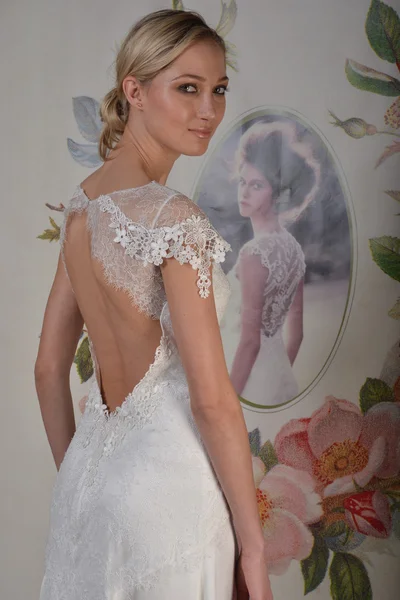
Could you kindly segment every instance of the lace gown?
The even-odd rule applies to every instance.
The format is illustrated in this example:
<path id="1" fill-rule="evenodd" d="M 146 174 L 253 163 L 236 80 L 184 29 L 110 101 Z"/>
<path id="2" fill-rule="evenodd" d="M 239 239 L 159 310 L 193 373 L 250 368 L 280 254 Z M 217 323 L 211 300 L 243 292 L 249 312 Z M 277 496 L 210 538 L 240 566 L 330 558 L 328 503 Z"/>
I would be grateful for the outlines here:
<path id="1" fill-rule="evenodd" d="M 96 375 L 98 365 L 91 347 L 95 370 L 84 412 L 57 474 L 51 502 L 49 531 L 40 600 L 232 600 L 234 563 L 237 548 L 229 509 L 191 413 L 187 379 L 178 353 L 159 265 L 165 258 L 174 257 L 181 263 L 190 263 L 198 273 L 198 292 L 203 298 L 209 294 L 211 268 L 218 320 L 222 318 L 230 292 L 229 283 L 220 265 L 230 246 L 216 231 L 200 208 L 185 196 L 154 181 L 142 187 L 115 192 L 90 201 L 79 185 L 66 209 L 61 234 L 62 257 L 67 227 L 76 214 L 86 213 L 86 226 L 90 232 L 91 254 L 102 265 L 107 284 L 128 294 L 133 308 L 161 321 L 162 333 L 153 361 L 143 378 L 115 411 L 109 412 L 102 399 Z"/>
<path id="2" fill-rule="evenodd" d="M 283 228 L 277 232 L 259 234 L 245 244 L 241 249 L 235 266 L 229 278 L 235 308 L 229 307 L 224 320 L 234 322 L 232 310 L 239 315 L 241 320 L 260 330 L 260 348 L 248 379 L 240 396 L 251 402 L 266 406 L 275 406 L 291 400 L 298 394 L 298 386 L 285 348 L 283 336 L 283 327 L 286 316 L 292 303 L 299 283 L 305 272 L 305 264 L 304 255 L 300 245 L 287 229 Z M 247 308 L 245 314 L 241 309 L 241 295 L 239 271 L 239 263 L 244 255 L 252 256 L 254 261 L 259 261 L 263 267 L 263 298 L 254 299 L 253 305 Z"/>

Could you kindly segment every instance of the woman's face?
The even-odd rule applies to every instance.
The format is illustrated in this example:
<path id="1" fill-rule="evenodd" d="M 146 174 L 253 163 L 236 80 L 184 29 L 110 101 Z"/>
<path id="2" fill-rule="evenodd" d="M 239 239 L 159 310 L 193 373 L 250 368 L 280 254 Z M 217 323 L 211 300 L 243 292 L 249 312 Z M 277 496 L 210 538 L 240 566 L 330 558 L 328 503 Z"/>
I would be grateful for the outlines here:
<path id="1" fill-rule="evenodd" d="M 228 84 L 224 51 L 213 42 L 206 41 L 195 43 L 187 49 L 167 68 L 156 76 L 148 87 L 144 86 L 143 115 L 146 130 L 162 147 L 179 155 L 197 156 L 204 154 L 214 133 L 224 116 L 226 103 L 225 92 Z"/>
<path id="2" fill-rule="evenodd" d="M 272 188 L 269 182 L 259 170 L 248 163 L 244 163 L 241 168 L 239 174 L 238 198 L 240 215 L 248 217 L 259 216 L 268 216 L 273 207 L 272 192 Z"/>

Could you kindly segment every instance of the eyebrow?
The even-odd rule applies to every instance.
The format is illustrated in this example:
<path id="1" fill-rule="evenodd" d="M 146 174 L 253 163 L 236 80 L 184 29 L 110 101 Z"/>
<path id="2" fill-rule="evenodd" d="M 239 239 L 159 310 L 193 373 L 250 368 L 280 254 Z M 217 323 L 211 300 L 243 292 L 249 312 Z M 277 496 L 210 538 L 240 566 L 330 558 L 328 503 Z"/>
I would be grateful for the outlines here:
<path id="1" fill-rule="evenodd" d="M 185 77 L 190 78 L 205 82 L 206 80 L 205 78 L 198 75 L 187 73 L 188 74 L 183 74 L 176 77 L 171 80 L 173 81 L 177 79 Z M 223 76 L 217 81 L 229 81 L 229 79 L 227 76 Z"/>
<path id="2" fill-rule="evenodd" d="M 249 180 L 250 185 L 251 184 L 256 183 L 264 183 L 262 179 L 258 178 L 253 178 Z M 239 179 L 241 179 L 245 180 L 243 176 L 239 175 Z"/>

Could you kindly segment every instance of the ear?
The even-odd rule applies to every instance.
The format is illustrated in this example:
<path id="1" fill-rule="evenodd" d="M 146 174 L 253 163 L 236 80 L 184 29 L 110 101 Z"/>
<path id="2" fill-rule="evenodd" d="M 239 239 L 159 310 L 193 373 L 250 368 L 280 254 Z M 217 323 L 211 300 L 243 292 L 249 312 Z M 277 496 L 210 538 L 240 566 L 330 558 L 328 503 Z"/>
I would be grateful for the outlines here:
<path id="1" fill-rule="evenodd" d="M 136 108 L 141 109 L 143 105 L 143 90 L 142 86 L 135 76 L 128 75 L 124 80 L 122 86 L 124 92 L 128 103 Z"/>

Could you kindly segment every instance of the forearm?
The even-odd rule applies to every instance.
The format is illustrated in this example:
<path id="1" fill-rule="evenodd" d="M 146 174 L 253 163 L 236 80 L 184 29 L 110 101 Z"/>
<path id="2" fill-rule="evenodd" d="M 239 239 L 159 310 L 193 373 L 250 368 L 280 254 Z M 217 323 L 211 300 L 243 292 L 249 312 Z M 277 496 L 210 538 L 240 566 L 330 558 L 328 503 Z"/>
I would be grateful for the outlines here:
<path id="1" fill-rule="evenodd" d="M 286 347 L 287 355 L 292 366 L 296 358 L 302 342 L 303 338 L 303 332 L 296 332 L 289 335 Z"/>
<path id="2" fill-rule="evenodd" d="M 234 388 L 237 394 L 241 395 L 249 377 L 260 348 L 259 337 L 252 336 L 251 338 L 245 339 L 241 338 L 237 348 L 231 369 L 230 378 Z"/>
<path id="3" fill-rule="evenodd" d="M 60 466 L 70 442 L 75 432 L 75 422 L 71 392 L 69 384 L 69 377 L 63 377 L 50 374 L 35 374 L 35 383 L 42 417 L 45 429 L 57 470 Z"/>
<path id="4" fill-rule="evenodd" d="M 235 529 L 240 547 L 248 551 L 258 551 L 264 547 L 264 539 L 258 510 L 251 455 L 247 430 L 240 403 L 230 382 L 225 386 L 225 393 L 221 393 L 228 401 L 215 402 L 215 408 L 199 409 L 193 409 L 193 415 L 214 468 L 231 510 Z"/>

